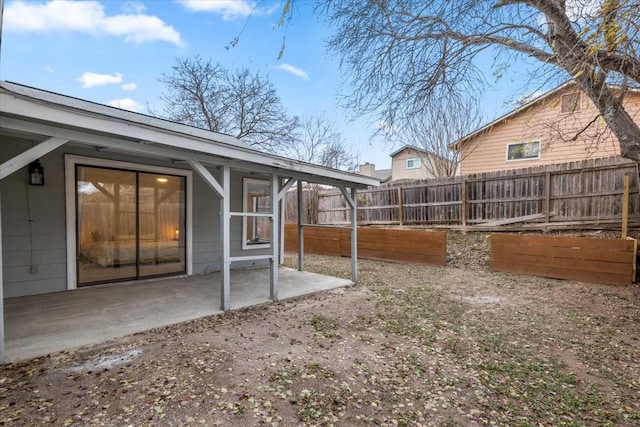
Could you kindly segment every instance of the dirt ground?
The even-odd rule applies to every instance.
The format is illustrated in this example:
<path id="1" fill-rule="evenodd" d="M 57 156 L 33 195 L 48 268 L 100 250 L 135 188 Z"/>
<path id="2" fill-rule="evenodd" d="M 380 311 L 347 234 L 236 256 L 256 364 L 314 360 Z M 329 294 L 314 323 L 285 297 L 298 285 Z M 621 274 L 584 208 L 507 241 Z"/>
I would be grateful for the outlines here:
<path id="1" fill-rule="evenodd" d="M 110 426 L 183 425 L 293 426 L 330 425 L 350 426 L 559 425 L 640 425 L 640 288 L 609 286 L 488 272 L 488 235 L 481 233 L 450 233 L 448 267 L 431 267 L 360 261 L 360 279 L 354 287 L 193 321 L 0 368 L 0 425 Z M 320 273 L 349 277 L 349 259 L 307 255 L 306 269 Z"/>

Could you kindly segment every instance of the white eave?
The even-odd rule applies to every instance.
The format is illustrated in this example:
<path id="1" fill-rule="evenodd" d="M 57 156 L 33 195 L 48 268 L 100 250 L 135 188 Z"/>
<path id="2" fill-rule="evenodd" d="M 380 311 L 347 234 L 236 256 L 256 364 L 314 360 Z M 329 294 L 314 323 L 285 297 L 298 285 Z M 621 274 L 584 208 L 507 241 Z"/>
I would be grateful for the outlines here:
<path id="1" fill-rule="evenodd" d="M 499 117 L 487 124 L 450 144 L 449 147 L 454 150 L 458 150 L 461 144 L 463 144 L 469 140 L 485 132 L 490 130 L 495 126 L 500 123 L 507 120 L 528 109 L 534 105 L 548 98 L 570 86 L 577 85 L 576 81 L 570 80 L 544 93 L 521 106 Z M 637 93 L 640 91 L 636 88 L 628 88 L 627 90 Z M 612 88 L 618 88 L 618 86 L 611 85 Z"/>
<path id="2" fill-rule="evenodd" d="M 144 145 L 145 151 L 170 154 L 179 153 L 182 160 L 196 158 L 216 164 L 223 164 L 220 160 L 250 169 L 255 165 L 257 170 L 276 171 L 281 175 L 316 182 L 360 188 L 379 185 L 380 181 L 374 178 L 324 167 L 258 151 L 232 136 L 196 128 L 153 117 L 17 84 L 1 81 L 0 86 L 0 128 L 19 131 L 25 127 L 23 123 L 29 122 L 29 128 L 44 135 L 66 137 L 76 142 L 100 146 L 101 139 L 117 147 L 123 139 L 122 144 Z"/>

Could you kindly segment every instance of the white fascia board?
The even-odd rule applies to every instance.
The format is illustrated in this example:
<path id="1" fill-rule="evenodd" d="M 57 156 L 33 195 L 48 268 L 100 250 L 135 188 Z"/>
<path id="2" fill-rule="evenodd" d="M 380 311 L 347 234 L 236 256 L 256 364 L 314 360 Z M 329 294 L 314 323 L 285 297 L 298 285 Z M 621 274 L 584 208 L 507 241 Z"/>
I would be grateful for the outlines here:
<path id="1" fill-rule="evenodd" d="M 77 143 L 137 154 L 142 156 L 168 159 L 187 162 L 194 160 L 204 164 L 219 166 L 223 165 L 252 172 L 262 172 L 266 174 L 276 173 L 283 177 L 291 177 L 299 180 L 337 186 L 355 186 L 359 188 L 367 188 L 367 184 L 357 183 L 350 179 L 350 175 L 346 178 L 337 179 L 324 175 L 307 173 L 290 170 L 285 170 L 227 158 L 205 153 L 185 150 L 181 148 L 147 144 L 109 136 L 89 133 L 85 131 L 59 127 L 54 125 L 35 122 L 9 117 L 0 117 L 0 128 L 30 134 L 44 135 L 52 137 L 64 138 Z M 375 179 L 376 185 L 380 182 Z"/>
<path id="2" fill-rule="evenodd" d="M 117 108 L 81 99 L 10 82 L 2 81 L 0 87 L 17 97 L 25 97 L 35 102 L 45 103 L 49 105 L 57 105 L 69 110 L 80 111 L 87 113 L 110 117 L 115 120 L 124 121 L 149 127 L 153 127 L 204 139 L 249 148 L 249 145 L 232 136 L 206 130 L 160 118 Z"/>
<path id="3" fill-rule="evenodd" d="M 283 170 L 321 177 L 336 181 L 352 183 L 361 186 L 378 186 L 380 182 L 378 179 L 318 166 L 264 153 L 254 150 L 230 145 L 223 142 L 208 140 L 166 130 L 147 127 L 141 124 L 127 122 L 86 111 L 71 110 L 19 97 L 9 93 L 0 92 L 0 111 L 4 114 L 9 114 L 32 120 L 44 121 L 70 128 L 80 129 L 88 134 L 83 138 L 76 141 L 90 143 L 94 133 L 97 132 L 140 142 L 146 144 L 148 153 L 158 146 L 162 146 L 222 157 Z M 4 117 L 0 123 L 3 128 Z"/>

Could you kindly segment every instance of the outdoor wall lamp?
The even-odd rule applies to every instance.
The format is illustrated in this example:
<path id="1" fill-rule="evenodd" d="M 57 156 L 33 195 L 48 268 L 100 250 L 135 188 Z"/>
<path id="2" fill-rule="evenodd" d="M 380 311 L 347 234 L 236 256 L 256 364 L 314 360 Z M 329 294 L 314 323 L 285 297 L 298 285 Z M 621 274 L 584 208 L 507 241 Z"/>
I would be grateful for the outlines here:
<path id="1" fill-rule="evenodd" d="M 32 161 L 29 165 L 29 185 L 36 185 L 40 186 L 44 185 L 44 170 L 39 160 Z"/>

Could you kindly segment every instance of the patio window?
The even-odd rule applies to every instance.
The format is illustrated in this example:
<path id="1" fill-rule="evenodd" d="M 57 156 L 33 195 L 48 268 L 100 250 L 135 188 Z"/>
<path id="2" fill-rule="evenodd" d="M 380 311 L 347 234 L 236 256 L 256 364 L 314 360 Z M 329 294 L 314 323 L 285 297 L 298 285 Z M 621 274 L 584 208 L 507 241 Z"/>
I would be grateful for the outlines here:
<path id="1" fill-rule="evenodd" d="M 529 141 L 531 142 L 513 143 L 507 145 L 507 161 L 540 159 L 540 141 Z"/>
<path id="2" fill-rule="evenodd" d="M 243 249 L 251 249 L 266 248 L 270 247 L 271 225 L 271 218 L 268 216 L 271 212 L 271 204 L 270 185 L 269 181 L 246 178 L 243 181 L 243 213 L 246 213 L 243 217 L 242 237 Z"/>
<path id="3" fill-rule="evenodd" d="M 410 158 L 406 160 L 406 169 L 419 169 L 420 167 L 420 159 L 418 158 Z"/>

